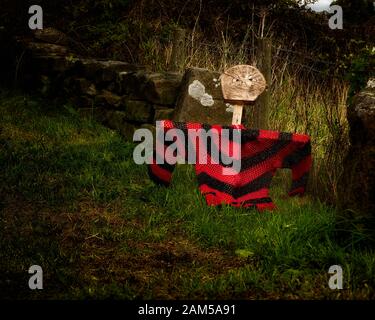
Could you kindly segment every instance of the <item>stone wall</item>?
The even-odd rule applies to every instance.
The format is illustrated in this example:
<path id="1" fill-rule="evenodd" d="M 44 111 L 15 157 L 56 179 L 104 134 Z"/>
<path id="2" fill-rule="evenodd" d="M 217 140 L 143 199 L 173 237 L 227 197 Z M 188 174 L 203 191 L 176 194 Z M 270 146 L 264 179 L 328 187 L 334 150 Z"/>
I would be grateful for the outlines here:
<path id="1" fill-rule="evenodd" d="M 368 80 L 367 87 L 355 96 L 352 103 L 348 109 L 348 119 L 350 130 L 350 140 L 351 144 L 349 152 L 345 162 L 345 171 L 342 184 L 342 197 L 346 207 L 373 217 L 375 212 L 375 112 L 375 78 Z"/>
<path id="2" fill-rule="evenodd" d="M 224 102 L 218 80 L 220 74 L 203 69 L 188 69 L 184 75 L 171 72 L 152 72 L 145 67 L 120 61 L 102 60 L 81 57 L 75 53 L 68 37 L 56 30 L 48 28 L 41 31 L 37 31 L 32 38 L 17 40 L 23 54 L 23 66 L 21 72 L 24 78 L 24 83 L 30 88 L 41 90 L 43 94 L 53 97 L 61 97 L 69 101 L 78 109 L 81 114 L 93 116 L 104 124 L 120 132 L 126 139 L 131 140 L 135 129 L 140 128 L 146 128 L 153 129 L 157 120 L 172 119 L 182 121 L 198 121 L 208 123 L 231 124 L 232 112 Z M 200 86 L 199 96 L 191 90 L 197 82 Z"/>
<path id="3" fill-rule="evenodd" d="M 43 94 L 66 99 L 84 115 L 91 115 L 110 127 L 119 131 L 126 138 L 131 140 L 135 129 L 143 127 L 152 126 L 156 120 L 172 118 L 182 78 L 181 74 L 167 72 L 161 73 L 151 72 L 144 67 L 118 61 L 91 59 L 79 57 L 70 48 L 63 34 L 53 36 L 53 31 L 48 29 L 36 34 L 33 39 L 19 39 L 19 44 L 25 51 L 22 74 L 23 72 L 25 76 L 24 82 L 35 89 L 41 90 Z"/>

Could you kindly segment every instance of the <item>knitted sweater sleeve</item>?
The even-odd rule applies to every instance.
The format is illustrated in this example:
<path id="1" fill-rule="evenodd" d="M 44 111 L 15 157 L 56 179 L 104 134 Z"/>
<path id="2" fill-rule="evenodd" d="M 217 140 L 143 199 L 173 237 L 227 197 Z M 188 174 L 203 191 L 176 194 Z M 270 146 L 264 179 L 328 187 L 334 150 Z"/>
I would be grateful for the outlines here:
<path id="1" fill-rule="evenodd" d="M 292 171 L 292 183 L 291 188 L 289 192 L 289 196 L 302 195 L 305 193 L 308 180 L 308 178 L 312 163 L 311 150 L 311 142 L 309 136 L 305 135 L 297 134 L 293 134 L 291 141 L 291 149 L 289 153 L 284 157 L 280 163 L 280 168 L 290 168 Z"/>

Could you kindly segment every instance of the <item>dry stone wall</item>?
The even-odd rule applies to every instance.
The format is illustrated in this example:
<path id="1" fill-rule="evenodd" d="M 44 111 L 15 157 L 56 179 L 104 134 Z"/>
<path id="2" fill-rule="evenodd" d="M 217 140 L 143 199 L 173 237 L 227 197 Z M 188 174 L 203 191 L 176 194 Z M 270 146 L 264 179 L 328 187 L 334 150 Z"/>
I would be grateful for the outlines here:
<path id="1" fill-rule="evenodd" d="M 79 109 L 80 113 L 84 115 L 92 115 L 100 121 L 123 134 L 127 139 L 131 140 L 135 129 L 139 128 L 146 124 L 152 125 L 156 120 L 172 118 L 182 76 L 174 73 L 156 73 L 148 71 L 142 66 L 138 66 L 119 61 L 104 61 L 93 59 L 70 58 L 66 55 L 66 51 L 60 55 L 40 55 L 40 50 L 36 53 L 32 51 L 31 67 L 29 71 L 33 82 L 47 95 L 64 97 Z"/>
<path id="2" fill-rule="evenodd" d="M 22 73 L 27 86 L 40 90 L 45 94 L 54 97 L 62 97 L 73 104 L 83 115 L 93 116 L 104 124 L 120 132 L 126 139 L 131 140 L 135 129 L 140 128 L 153 129 L 157 120 L 172 119 L 182 121 L 197 121 L 212 124 L 216 123 L 227 124 L 231 122 L 232 115 L 224 103 L 218 79 L 221 74 L 203 69 L 188 69 L 184 75 L 172 72 L 152 72 L 144 66 L 130 64 L 122 61 L 102 60 L 81 57 L 75 53 L 68 37 L 56 30 L 49 28 L 42 31 L 37 31 L 32 39 L 18 39 L 18 44 L 24 53 Z M 194 89 L 195 83 L 199 83 L 198 91 Z"/>

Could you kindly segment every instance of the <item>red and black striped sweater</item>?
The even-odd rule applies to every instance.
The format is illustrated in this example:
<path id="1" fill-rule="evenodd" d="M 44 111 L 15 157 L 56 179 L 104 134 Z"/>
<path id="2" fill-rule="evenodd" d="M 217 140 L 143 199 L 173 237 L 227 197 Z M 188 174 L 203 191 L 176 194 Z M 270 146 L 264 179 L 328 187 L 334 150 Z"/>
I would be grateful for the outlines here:
<path id="1" fill-rule="evenodd" d="M 189 138 L 188 132 L 195 131 L 198 137 L 189 142 L 196 150 L 195 169 L 200 191 L 204 196 L 208 205 L 215 205 L 228 204 L 238 207 L 255 207 L 259 210 L 274 209 L 275 205 L 269 195 L 269 189 L 273 176 L 278 168 L 290 168 L 292 172 L 292 183 L 289 196 L 301 195 L 305 193 L 308 176 L 312 161 L 310 138 L 306 135 L 264 130 L 247 129 L 240 125 L 225 126 L 167 121 L 161 121 L 161 132 L 165 134 L 172 129 L 180 129 L 184 134 L 183 158 L 187 161 Z M 233 137 L 234 130 L 240 130 L 240 146 L 240 171 L 231 175 L 223 175 L 223 169 L 229 167 L 220 160 L 216 163 L 210 159 L 212 148 L 218 148 L 219 153 L 224 151 L 220 149 L 221 144 L 213 139 L 201 138 L 199 132 L 211 130 L 217 130 L 219 139 L 222 129 L 228 129 L 230 149 L 236 147 Z M 157 183 L 169 186 L 175 165 L 167 163 L 158 163 L 157 159 L 166 158 L 166 150 L 173 142 L 165 141 L 163 134 L 161 154 L 156 155 L 158 151 L 154 150 L 152 162 L 148 167 L 150 177 Z M 206 154 L 207 160 L 206 164 L 201 164 L 199 148 Z M 230 152 L 230 156 L 236 155 Z"/>

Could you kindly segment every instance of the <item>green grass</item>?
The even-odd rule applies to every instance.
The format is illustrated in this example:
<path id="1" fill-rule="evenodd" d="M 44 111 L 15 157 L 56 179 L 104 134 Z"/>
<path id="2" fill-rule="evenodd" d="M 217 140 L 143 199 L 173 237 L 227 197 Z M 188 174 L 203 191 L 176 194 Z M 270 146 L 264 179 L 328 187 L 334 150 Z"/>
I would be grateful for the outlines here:
<path id="1" fill-rule="evenodd" d="M 254 210 L 208 207 L 199 193 L 192 166 L 177 166 L 171 188 L 158 187 L 148 179 L 146 167 L 135 165 L 132 158 L 134 145 L 124 142 L 118 134 L 89 119 L 81 119 L 71 107 L 18 94 L 2 93 L 0 97 L 1 116 L 0 121 L 0 291 L 3 298 L 40 299 L 81 299 L 85 298 L 150 299 L 200 298 L 223 299 L 374 299 L 375 276 L 374 272 L 375 256 L 367 228 L 353 220 L 346 220 L 335 209 L 312 199 L 285 199 L 287 174 L 282 172 L 275 177 L 271 193 L 278 206 L 277 211 L 260 213 Z M 32 291 L 28 289 L 28 269 L 33 263 L 42 266 L 44 273 L 44 290 Z M 342 265 L 344 272 L 344 290 L 333 291 L 328 288 L 328 268 L 335 264 Z"/>

